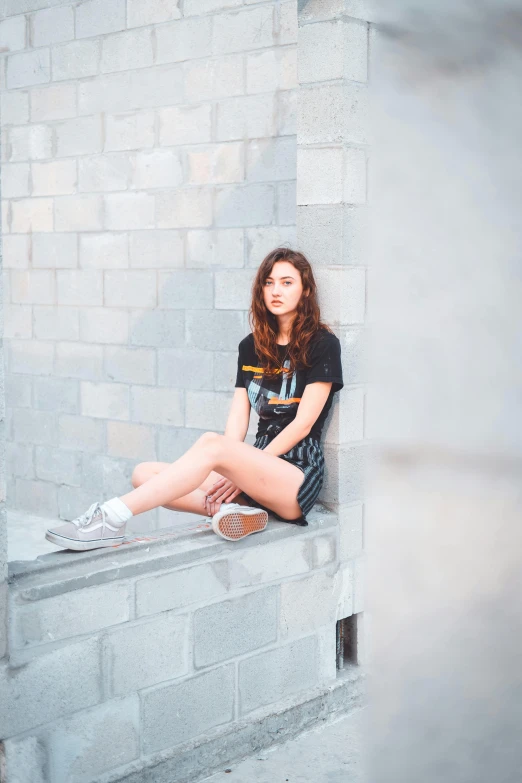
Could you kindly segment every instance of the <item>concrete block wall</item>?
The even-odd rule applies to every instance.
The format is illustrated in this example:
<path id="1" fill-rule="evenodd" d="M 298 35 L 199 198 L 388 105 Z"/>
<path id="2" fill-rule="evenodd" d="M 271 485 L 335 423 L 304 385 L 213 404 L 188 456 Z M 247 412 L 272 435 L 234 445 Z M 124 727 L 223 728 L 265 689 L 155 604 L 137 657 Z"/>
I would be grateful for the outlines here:
<path id="1" fill-rule="evenodd" d="M 261 536 L 230 544 L 208 532 L 159 540 L 122 547 L 95 557 L 90 553 L 46 556 L 41 564 L 23 564 L 26 571 L 13 572 L 10 593 L 10 659 L 0 672 L 0 693 L 3 706 L 1 726 L 9 783 L 27 782 L 78 783 L 130 780 L 195 780 L 195 776 L 182 777 L 180 760 L 189 742 L 194 776 L 202 753 L 199 743 L 221 742 L 221 760 L 229 758 L 238 727 L 259 748 L 258 728 L 265 716 L 281 714 L 288 700 L 301 705 L 318 693 L 323 697 L 344 679 L 336 672 L 336 620 L 353 613 L 353 575 L 339 559 L 344 546 L 335 515 L 315 511 L 311 526 L 304 530 L 276 522 Z M 163 778 L 156 765 L 171 758 L 175 772 Z"/>
<path id="2" fill-rule="evenodd" d="M 248 331 L 246 316 L 251 276 L 266 252 L 281 243 L 295 244 L 297 2 L 243 2 L 239 0 L 89 0 L 81 1 L 4 0 L 0 28 L 0 71 L 2 75 L 4 288 L 6 329 L 8 498 L 12 506 L 45 516 L 74 517 L 95 499 L 128 492 L 132 467 L 141 460 L 171 461 L 205 429 L 224 429 L 234 379 L 237 344 Z M 133 523 L 141 530 L 157 526 L 160 514 L 154 510 Z"/>
<path id="3" fill-rule="evenodd" d="M 298 27 L 297 215 L 297 241 L 316 268 L 323 316 L 341 339 L 345 387 L 335 402 L 325 436 L 326 478 L 321 498 L 338 512 L 341 540 L 341 556 L 356 576 L 357 613 L 363 609 L 363 587 L 365 464 L 367 450 L 365 369 L 364 354 L 367 313 L 367 177 L 369 154 L 368 90 L 371 32 L 369 3 L 350 0 L 311 0 L 299 6 Z"/>

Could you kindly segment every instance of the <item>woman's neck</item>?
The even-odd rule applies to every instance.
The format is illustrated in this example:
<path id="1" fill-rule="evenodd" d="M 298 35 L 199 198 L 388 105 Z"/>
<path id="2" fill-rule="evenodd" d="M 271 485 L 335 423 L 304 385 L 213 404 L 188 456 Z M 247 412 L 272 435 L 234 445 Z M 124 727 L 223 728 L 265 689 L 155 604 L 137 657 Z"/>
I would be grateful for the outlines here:
<path id="1" fill-rule="evenodd" d="M 292 325 L 295 317 L 295 313 L 289 313 L 281 316 L 277 316 L 278 328 L 278 334 L 276 339 L 277 343 L 281 345 L 285 345 L 289 342 L 291 333 Z"/>

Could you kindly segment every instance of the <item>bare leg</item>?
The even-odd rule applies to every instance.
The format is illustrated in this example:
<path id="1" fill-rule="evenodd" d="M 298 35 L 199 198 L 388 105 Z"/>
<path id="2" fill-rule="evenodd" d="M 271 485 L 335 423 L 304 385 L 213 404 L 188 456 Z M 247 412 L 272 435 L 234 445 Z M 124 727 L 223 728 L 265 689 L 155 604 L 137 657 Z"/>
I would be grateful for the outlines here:
<path id="1" fill-rule="evenodd" d="M 248 444 L 213 433 L 206 433 L 180 458 L 121 499 L 135 515 L 184 497 L 200 488 L 213 470 L 228 478 L 258 502 L 270 508 L 284 519 L 296 519 L 301 513 L 297 500 L 297 494 L 304 477 L 302 471 L 295 466 Z"/>
<path id="2" fill-rule="evenodd" d="M 201 486 L 192 492 L 177 499 L 173 499 L 169 502 L 162 504 L 163 507 L 172 510 L 206 515 L 205 498 L 211 488 L 221 475 L 212 470 Z M 171 463 L 161 462 L 145 462 L 137 465 L 133 472 L 131 481 L 134 488 L 138 488 L 155 476 L 164 470 L 170 467 Z M 242 504 L 247 504 L 243 497 L 239 495 L 233 501 Z"/>

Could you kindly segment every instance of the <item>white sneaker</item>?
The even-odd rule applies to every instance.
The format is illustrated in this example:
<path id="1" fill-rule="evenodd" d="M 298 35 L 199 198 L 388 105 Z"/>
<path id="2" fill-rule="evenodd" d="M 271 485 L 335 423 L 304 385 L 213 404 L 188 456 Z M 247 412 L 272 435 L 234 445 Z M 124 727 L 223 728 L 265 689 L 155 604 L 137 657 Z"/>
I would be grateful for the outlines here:
<path id="1" fill-rule="evenodd" d="M 69 549 L 80 551 L 84 551 L 97 548 L 113 546 L 122 543 L 125 538 L 125 523 L 119 527 L 109 519 L 106 513 L 98 502 L 92 504 L 86 512 L 79 517 L 66 524 L 47 530 L 45 538 L 54 544 Z"/>
<path id="2" fill-rule="evenodd" d="M 256 532 L 260 532 L 266 528 L 268 517 L 267 512 L 261 509 L 252 507 L 245 506 L 235 503 L 222 503 L 219 511 L 213 516 L 212 523 L 212 527 L 215 533 L 228 540 L 234 541 Z"/>

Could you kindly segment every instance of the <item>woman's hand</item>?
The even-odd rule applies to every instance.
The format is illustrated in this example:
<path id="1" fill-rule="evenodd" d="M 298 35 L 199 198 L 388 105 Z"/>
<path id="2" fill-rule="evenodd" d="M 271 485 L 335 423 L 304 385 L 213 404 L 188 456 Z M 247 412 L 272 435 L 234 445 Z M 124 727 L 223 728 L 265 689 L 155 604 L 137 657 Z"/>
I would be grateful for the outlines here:
<path id="1" fill-rule="evenodd" d="M 223 502 L 231 502 L 243 491 L 231 481 L 225 477 L 221 477 L 208 491 L 205 500 L 205 508 L 208 516 L 213 516 L 219 509 Z"/>

